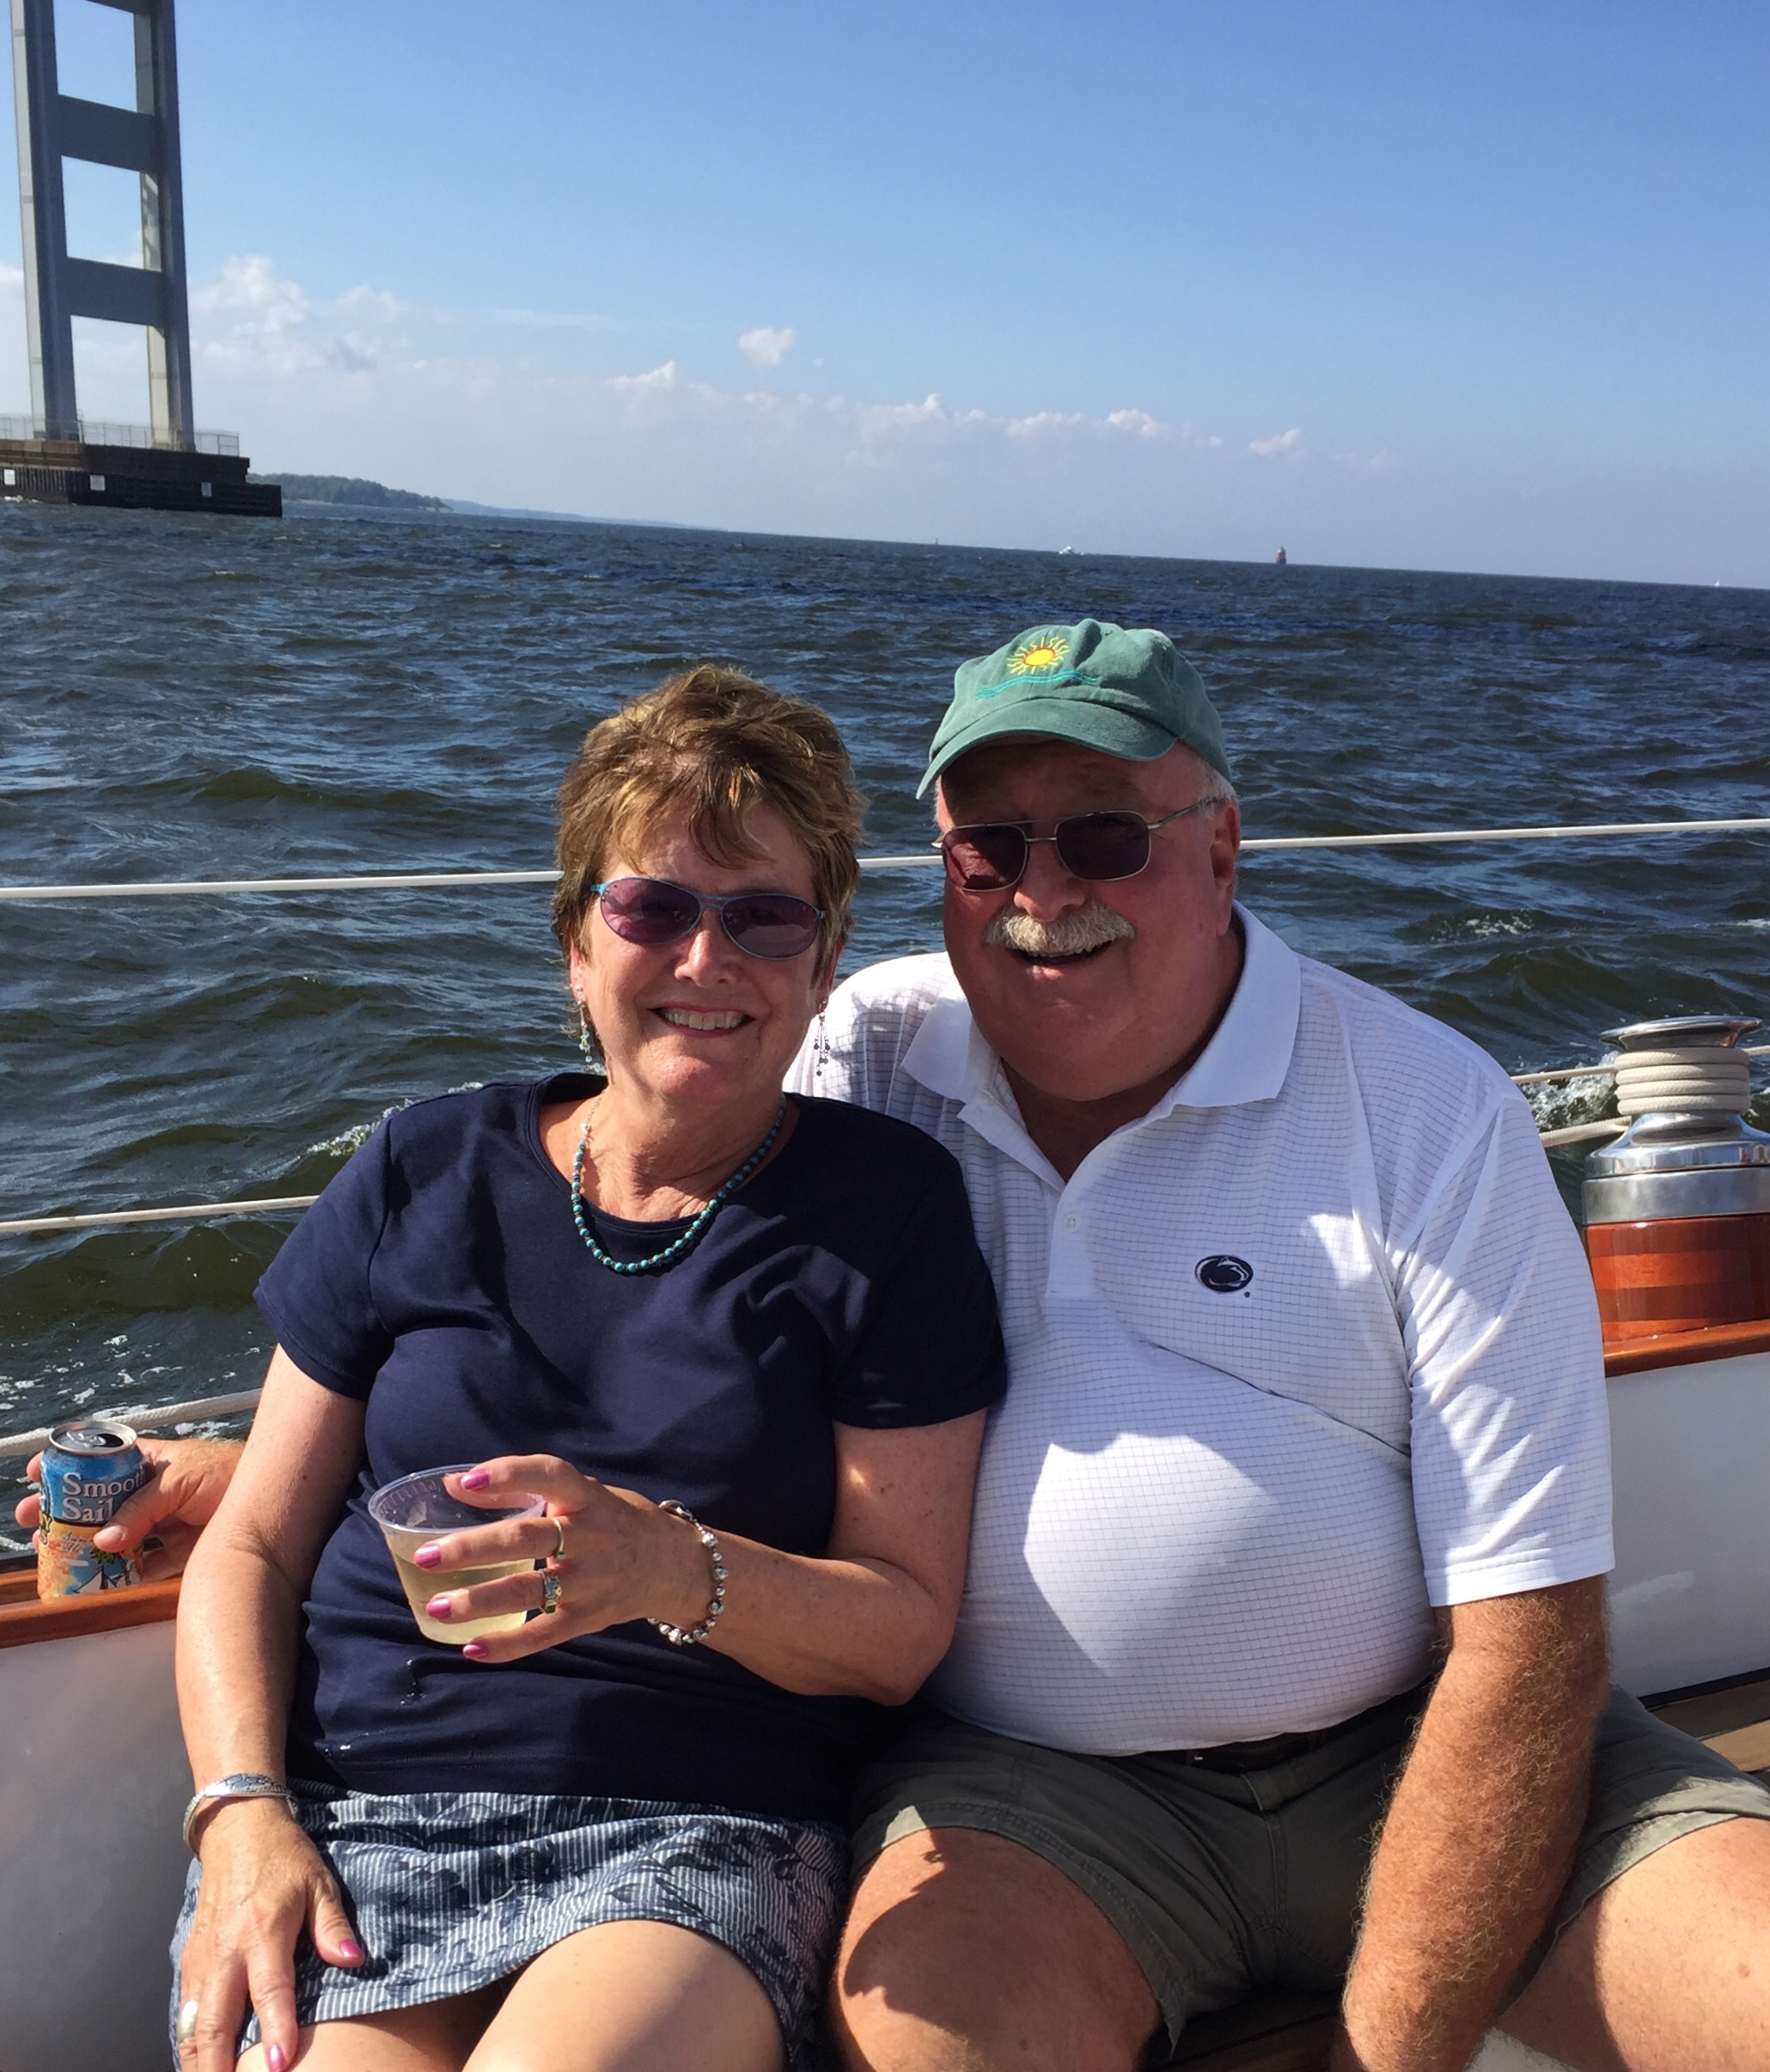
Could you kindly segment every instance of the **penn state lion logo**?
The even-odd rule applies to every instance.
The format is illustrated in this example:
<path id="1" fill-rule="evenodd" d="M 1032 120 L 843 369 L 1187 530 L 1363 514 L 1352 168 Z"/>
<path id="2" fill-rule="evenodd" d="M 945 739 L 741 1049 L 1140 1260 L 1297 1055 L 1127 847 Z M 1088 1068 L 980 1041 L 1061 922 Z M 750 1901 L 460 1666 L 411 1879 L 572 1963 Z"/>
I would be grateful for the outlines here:
<path id="1" fill-rule="evenodd" d="M 1247 1289 L 1253 1277 L 1253 1269 L 1247 1262 L 1233 1255 L 1218 1254 L 1201 1258 L 1195 1266 L 1195 1277 L 1206 1289 L 1218 1294 L 1234 1294 Z"/>

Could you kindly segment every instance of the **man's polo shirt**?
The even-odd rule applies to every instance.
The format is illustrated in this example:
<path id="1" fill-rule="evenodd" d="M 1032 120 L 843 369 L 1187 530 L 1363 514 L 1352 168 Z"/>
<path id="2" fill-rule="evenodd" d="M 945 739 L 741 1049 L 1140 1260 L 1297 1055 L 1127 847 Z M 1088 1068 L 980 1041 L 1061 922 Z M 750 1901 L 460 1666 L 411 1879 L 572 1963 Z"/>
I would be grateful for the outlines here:
<path id="1" fill-rule="evenodd" d="M 1612 1566 L 1608 1432 L 1599 1327 L 1590 1273 L 1521 1095 L 1479 1047 L 1378 990 L 1304 957 L 1238 907 L 1248 952 L 1235 996 L 1205 1051 L 1148 1112 L 1096 1147 L 1065 1184 L 1028 1137 L 1000 1063 L 980 1034 L 944 955 L 904 958 L 863 970 L 830 1003 L 822 1068 L 809 1043 L 790 1083 L 912 1121 L 958 1156 L 1000 1298 L 1011 1386 L 992 1419 L 980 1466 L 967 1581 L 954 1646 L 928 1688 L 944 1709 L 989 1729 L 1052 1746 L 1108 1754 L 1218 1744 L 1328 1726 L 1414 1684 L 1427 1672 L 1432 1607 L 1594 1576 Z"/>

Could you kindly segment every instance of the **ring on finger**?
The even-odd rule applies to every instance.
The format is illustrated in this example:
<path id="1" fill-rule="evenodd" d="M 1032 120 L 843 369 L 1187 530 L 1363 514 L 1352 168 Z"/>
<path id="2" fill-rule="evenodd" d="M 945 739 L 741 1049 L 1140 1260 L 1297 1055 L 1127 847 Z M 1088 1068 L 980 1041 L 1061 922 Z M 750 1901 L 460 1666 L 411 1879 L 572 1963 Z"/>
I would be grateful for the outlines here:
<path id="1" fill-rule="evenodd" d="M 556 1546 L 549 1558 L 557 1559 L 564 1556 L 565 1549 L 565 1532 L 563 1518 L 556 1514 L 547 1516 L 546 1521 L 554 1527 L 557 1538 Z"/>
<path id="2" fill-rule="evenodd" d="M 199 2014 L 199 2002 L 192 1997 L 183 2002 L 179 2009 L 175 2026 L 175 2040 L 181 2045 L 194 2041 Z"/>
<path id="3" fill-rule="evenodd" d="M 543 1615 L 552 1615 L 558 1612 L 563 1588 L 559 1576 L 549 1569 L 541 1572 L 541 1594 L 540 1611 Z"/>

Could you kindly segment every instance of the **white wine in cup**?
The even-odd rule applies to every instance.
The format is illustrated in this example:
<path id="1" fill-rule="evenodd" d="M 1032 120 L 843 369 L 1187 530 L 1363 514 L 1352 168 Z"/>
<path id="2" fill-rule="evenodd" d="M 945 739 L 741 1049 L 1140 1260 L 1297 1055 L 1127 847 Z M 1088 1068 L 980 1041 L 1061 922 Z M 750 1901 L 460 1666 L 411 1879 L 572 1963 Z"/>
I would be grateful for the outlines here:
<path id="1" fill-rule="evenodd" d="M 539 1563 L 531 1557 L 462 1569 L 428 1569 L 418 1567 L 412 1558 L 419 1548 L 448 1533 L 545 1514 L 545 1499 L 535 1496 L 514 1505 L 479 1505 L 449 1492 L 444 1478 L 465 1475 L 477 1464 L 470 1462 L 412 1473 L 384 1486 L 369 1498 L 368 1509 L 384 1535 L 407 1600 L 421 1633 L 430 1640 L 455 1647 L 493 1633 L 512 1630 L 524 1624 L 528 1613 L 522 1610 L 481 1618 L 437 1621 L 424 1609 L 432 1598 L 535 1569 Z"/>

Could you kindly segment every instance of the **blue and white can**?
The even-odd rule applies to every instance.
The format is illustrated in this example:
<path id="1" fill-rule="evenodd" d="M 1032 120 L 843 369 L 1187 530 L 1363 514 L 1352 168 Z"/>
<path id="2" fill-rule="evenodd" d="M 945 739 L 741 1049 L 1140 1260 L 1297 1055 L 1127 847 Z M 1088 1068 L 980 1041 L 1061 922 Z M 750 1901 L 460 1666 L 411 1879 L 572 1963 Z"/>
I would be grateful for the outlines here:
<path id="1" fill-rule="evenodd" d="M 135 1557 L 97 1550 L 94 1538 L 124 1501 L 146 1482 L 146 1464 L 131 1428 L 110 1420 L 93 1419 L 54 1428 L 41 1456 L 41 1514 L 38 1535 L 38 1593 L 40 1599 L 88 1594 L 133 1584 L 143 1580 Z"/>

